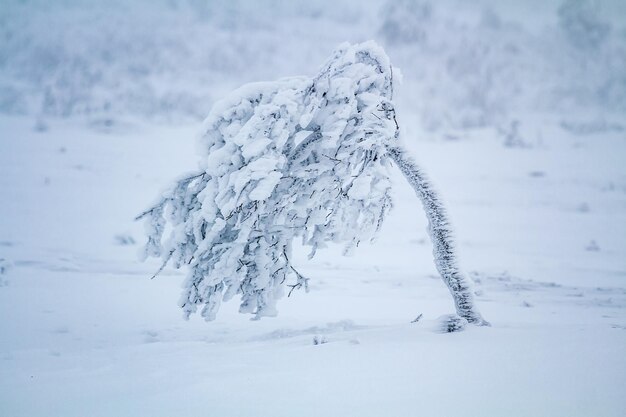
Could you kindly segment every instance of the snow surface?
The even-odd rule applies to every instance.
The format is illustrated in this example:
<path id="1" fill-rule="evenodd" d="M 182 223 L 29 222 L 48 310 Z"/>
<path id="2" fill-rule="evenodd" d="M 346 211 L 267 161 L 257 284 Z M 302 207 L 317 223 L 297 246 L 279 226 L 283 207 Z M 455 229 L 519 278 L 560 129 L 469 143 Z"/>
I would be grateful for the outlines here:
<path id="1" fill-rule="evenodd" d="M 446 198 L 457 228 L 463 265 L 478 280 L 478 306 L 493 326 L 444 335 L 432 331 L 437 316 L 455 311 L 449 295 L 432 264 L 424 217 L 411 189 L 396 175 L 396 206 L 375 245 L 362 245 L 351 258 L 341 257 L 339 248 L 328 248 L 310 262 L 302 253 L 294 263 L 311 279 L 311 293 L 296 292 L 281 303 L 279 317 L 253 322 L 237 312 L 237 302 L 226 303 L 216 321 L 208 324 L 196 316 L 186 323 L 177 305 L 184 272 L 165 271 L 155 280 L 148 279 L 160 264 L 137 262 L 137 246 L 121 245 L 118 236 L 141 238 L 140 226 L 131 220 L 165 183 L 195 160 L 192 128 L 138 127 L 121 135 L 93 132 L 67 122 L 52 123 L 48 133 L 33 132 L 31 120 L 4 117 L 0 156 L 2 195 L 0 253 L 12 266 L 2 277 L 0 292 L 0 415 L 124 416 L 149 415 L 281 416 L 302 415 L 589 415 L 620 416 L 625 412 L 626 356 L 626 167 L 626 140 L 623 136 L 576 139 L 564 134 L 532 149 L 508 149 L 489 136 L 456 142 L 421 142 L 413 147 Z M 322 336 L 328 343 L 313 344 Z M 409 323 L 421 313 L 424 319 Z M 589 251 L 592 240 L 598 249 Z"/>
<path id="2" fill-rule="evenodd" d="M 230 52 L 225 62 L 257 56 L 253 69 L 245 63 L 197 76 L 207 83 L 201 88 L 181 76 L 183 69 L 149 72 L 148 78 L 163 89 L 184 85 L 187 107 L 174 105 L 188 124 L 147 123 L 145 113 L 168 114 L 130 73 L 140 53 L 121 56 L 109 78 L 114 87 L 86 91 L 98 94 L 121 92 L 107 113 L 70 111 L 64 119 L 28 107 L 17 112 L 9 92 L 26 100 L 36 94 L 48 75 L 39 65 L 37 43 L 46 37 L 33 29 L 45 13 L 71 25 L 49 28 L 51 44 L 67 26 L 91 34 L 85 16 L 97 27 L 113 15 L 120 17 L 118 39 L 135 35 L 138 51 L 156 51 L 142 34 L 153 16 L 168 17 L 156 8 L 137 18 L 136 32 L 125 33 L 136 14 L 111 11 L 102 7 L 64 14 L 78 3 L 69 1 L 57 9 L 28 14 L 42 2 L 26 2 L 20 20 L 8 20 L 5 8 L 0 27 L 29 23 L 9 42 L 1 42 L 2 109 L 0 132 L 0 416 L 382 416 L 624 416 L 626 410 L 626 119 L 597 103 L 584 111 L 577 105 L 531 111 L 518 102 L 503 122 L 462 124 L 459 119 L 433 131 L 426 114 L 429 104 L 440 110 L 457 99 L 436 85 L 439 64 L 415 66 L 409 45 L 387 50 L 405 75 L 405 83 L 396 91 L 404 140 L 441 193 L 455 226 L 461 265 L 476 281 L 478 307 L 492 326 L 448 334 L 435 331 L 439 316 L 455 311 L 449 293 L 434 269 L 423 212 L 415 195 L 396 170 L 394 177 L 394 206 L 375 244 L 359 246 L 352 257 L 341 257 L 342 247 L 328 247 L 309 262 L 305 250 L 296 248 L 294 263 L 310 280 L 311 292 L 297 291 L 280 303 L 278 317 L 252 321 L 237 312 L 237 301 L 226 302 L 215 322 L 207 323 L 198 316 L 184 322 L 177 303 L 185 273 L 168 268 L 154 280 L 149 279 L 161 264 L 156 260 L 143 263 L 136 260 L 143 234 L 142 224 L 132 221 L 174 177 L 197 167 L 196 140 L 202 128 L 195 120 L 208 112 L 209 103 L 244 82 L 314 71 L 339 41 L 372 35 L 365 28 L 382 26 L 345 2 L 330 10 L 316 4 L 305 9 L 274 3 L 281 15 L 300 15 L 281 29 L 264 26 L 262 16 L 242 20 L 226 8 L 220 11 L 222 30 L 229 23 L 234 46 L 253 55 Z M 518 17 L 527 33 L 538 33 L 554 21 L 555 2 L 532 2 L 534 8 L 481 1 L 509 18 Z M 96 61 L 51 61 L 58 77 L 101 65 Z M 608 1 L 615 37 L 624 8 Z M 449 6 L 436 13 L 482 13 L 482 9 Z M 163 36 L 180 41 L 181 26 L 167 26 Z M 527 94 L 538 95 L 545 85 L 521 82 Z M 40 72 L 16 82 L 14 75 L 24 68 Z M 105 45 L 84 37 L 67 37 L 80 45 Z M 284 46 L 272 43 L 297 27 Z M 425 101 L 417 92 L 432 91 L 433 102 Z M 10 51 L 18 51 L 19 60 L 7 61 Z M 176 62 L 176 57 L 162 57 L 160 63 Z M 451 33 L 435 39 L 451 42 Z M 539 74 L 547 61 L 536 61 Z M 229 37 L 220 31 L 216 43 Z"/>

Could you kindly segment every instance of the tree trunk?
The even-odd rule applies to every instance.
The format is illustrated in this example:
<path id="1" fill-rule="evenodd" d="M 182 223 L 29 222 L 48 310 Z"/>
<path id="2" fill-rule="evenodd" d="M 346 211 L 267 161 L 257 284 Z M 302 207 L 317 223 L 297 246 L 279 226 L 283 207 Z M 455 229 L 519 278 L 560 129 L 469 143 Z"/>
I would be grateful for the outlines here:
<path id="1" fill-rule="evenodd" d="M 403 174 L 415 191 L 422 203 L 429 222 L 429 233 L 433 246 L 434 261 L 437 269 L 451 293 L 455 303 L 457 314 L 471 323 L 478 325 L 490 325 L 483 318 L 475 306 L 471 281 L 462 274 L 458 268 L 451 228 L 446 216 L 446 212 L 436 193 L 432 188 L 428 180 L 418 167 L 401 147 L 388 147 L 388 154 L 396 163 Z"/>

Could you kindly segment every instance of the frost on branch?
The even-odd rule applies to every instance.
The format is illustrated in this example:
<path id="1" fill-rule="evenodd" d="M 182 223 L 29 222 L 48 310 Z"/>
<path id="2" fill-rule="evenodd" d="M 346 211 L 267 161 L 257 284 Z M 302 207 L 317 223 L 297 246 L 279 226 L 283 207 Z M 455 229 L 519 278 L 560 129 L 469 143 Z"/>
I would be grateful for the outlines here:
<path id="1" fill-rule="evenodd" d="M 384 158 L 386 142 L 395 137 L 396 129 L 391 102 L 391 66 L 384 52 L 373 43 L 354 46 L 344 45 L 337 50 L 315 78 L 293 78 L 272 82 L 246 85 L 215 105 L 205 122 L 201 171 L 182 179 L 151 209 L 142 215 L 147 217 L 148 237 L 146 256 L 161 256 L 164 263 L 171 261 L 176 268 L 188 264 L 190 270 L 180 304 L 187 316 L 201 306 L 201 314 L 208 320 L 214 319 L 222 299 L 227 300 L 237 294 L 241 295 L 241 312 L 254 313 L 258 317 L 276 314 L 275 302 L 287 288 L 307 287 L 307 280 L 295 270 L 290 261 L 292 240 L 296 237 L 311 248 L 311 256 L 328 241 L 347 243 L 346 251 L 372 237 L 392 204 L 389 196 L 388 159 Z"/>
<path id="2" fill-rule="evenodd" d="M 205 122 L 201 146 L 203 153 L 199 171 L 182 178 L 150 209 L 138 216 L 146 218 L 148 240 L 144 255 L 163 258 L 163 267 L 170 262 L 177 268 L 188 264 L 189 270 L 180 304 L 187 317 L 201 306 L 201 315 L 208 320 L 214 319 L 222 301 L 239 294 L 241 298 L 240 313 L 254 313 L 256 318 L 276 315 L 276 301 L 287 291 L 307 287 L 307 279 L 297 272 L 290 260 L 293 239 L 298 238 L 309 248 L 311 257 L 328 242 L 344 243 L 347 251 L 374 237 L 391 206 L 389 171 L 392 159 L 402 160 L 392 152 L 402 153 L 398 143 L 399 131 L 392 102 L 393 72 L 388 58 L 382 49 L 372 42 L 355 45 L 344 44 L 338 48 L 314 78 L 301 77 L 245 85 L 215 105 Z"/>

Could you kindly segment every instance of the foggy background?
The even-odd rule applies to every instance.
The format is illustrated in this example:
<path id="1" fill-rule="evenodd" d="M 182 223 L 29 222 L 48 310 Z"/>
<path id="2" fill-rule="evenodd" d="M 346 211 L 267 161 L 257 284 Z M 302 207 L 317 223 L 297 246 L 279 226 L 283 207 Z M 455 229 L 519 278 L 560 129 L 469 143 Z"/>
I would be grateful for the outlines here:
<path id="1" fill-rule="evenodd" d="M 185 123 L 203 120 L 213 102 L 243 83 L 296 75 L 313 75 L 338 43 L 373 39 L 382 44 L 405 78 L 397 100 L 416 121 L 410 129 L 429 132 L 422 136 L 446 138 L 464 135 L 457 130 L 487 127 L 498 130 L 504 141 L 514 128 L 520 131 L 520 141 L 534 143 L 541 135 L 531 121 L 545 117 L 578 135 L 592 131 L 623 129 L 626 111 L 626 4 L 618 0 L 590 1 L 427 1 L 423 0 L 359 1 L 222 1 L 178 0 L 134 1 L 2 1 L 0 12 L 0 113 L 32 116 L 43 126 L 49 117 L 78 118 L 96 126 L 106 127 L 139 118 L 161 123 Z"/>

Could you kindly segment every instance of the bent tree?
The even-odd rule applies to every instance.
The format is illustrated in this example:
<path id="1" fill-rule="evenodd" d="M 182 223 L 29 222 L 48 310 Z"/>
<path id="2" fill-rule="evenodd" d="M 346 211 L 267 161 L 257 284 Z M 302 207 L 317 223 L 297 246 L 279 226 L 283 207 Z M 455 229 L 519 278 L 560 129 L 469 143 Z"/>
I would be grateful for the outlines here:
<path id="1" fill-rule="evenodd" d="M 349 252 L 362 241 L 373 239 L 391 208 L 389 171 L 395 163 L 421 200 L 428 220 L 436 267 L 452 295 L 458 316 L 472 323 L 486 324 L 475 306 L 470 282 L 458 268 L 449 224 L 443 206 L 424 175 L 400 144 L 399 129 L 393 104 L 393 69 L 385 52 L 372 41 L 355 45 L 344 44 L 337 49 L 314 78 L 300 77 L 245 85 L 216 104 L 205 121 L 201 140 L 202 158 L 198 171 L 180 178 L 154 205 L 136 218 L 146 218 L 147 238 L 144 256 L 160 257 L 164 263 L 158 273 L 170 262 L 176 269 L 186 265 L 189 269 L 180 304 L 187 318 L 199 308 L 204 319 L 214 320 L 222 301 L 241 295 L 240 312 L 254 314 L 255 318 L 276 315 L 276 301 L 287 291 L 308 287 L 308 281 L 291 263 L 292 242 L 297 237 L 311 250 L 310 257 L 329 242 L 343 243 Z"/>

